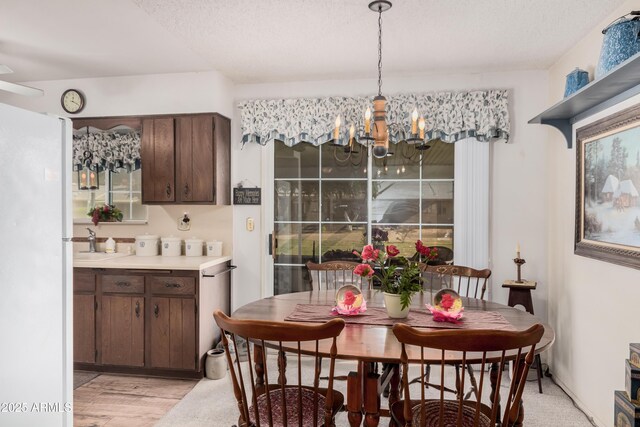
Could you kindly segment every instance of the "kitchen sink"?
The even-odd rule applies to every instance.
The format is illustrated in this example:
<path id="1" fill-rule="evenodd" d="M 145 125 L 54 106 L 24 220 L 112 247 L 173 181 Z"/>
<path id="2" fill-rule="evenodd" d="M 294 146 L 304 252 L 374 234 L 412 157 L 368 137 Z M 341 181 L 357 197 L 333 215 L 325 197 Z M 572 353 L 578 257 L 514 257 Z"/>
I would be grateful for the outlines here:
<path id="1" fill-rule="evenodd" d="M 74 261 L 99 261 L 128 256 L 130 254 L 122 253 L 117 253 L 95 252 L 84 252 L 80 251 L 82 252 L 77 252 L 73 254 Z"/>

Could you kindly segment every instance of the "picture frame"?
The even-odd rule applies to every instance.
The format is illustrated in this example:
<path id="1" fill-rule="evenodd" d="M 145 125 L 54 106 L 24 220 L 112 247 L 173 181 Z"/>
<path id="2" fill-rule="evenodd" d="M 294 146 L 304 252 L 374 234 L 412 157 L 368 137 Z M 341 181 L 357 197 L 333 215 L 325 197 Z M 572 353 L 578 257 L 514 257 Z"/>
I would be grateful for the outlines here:
<path id="1" fill-rule="evenodd" d="M 575 254 L 625 266 L 640 269 L 640 195 L 637 190 L 640 186 L 640 105 L 635 105 L 579 128 L 576 132 L 576 194 L 575 217 Z"/>

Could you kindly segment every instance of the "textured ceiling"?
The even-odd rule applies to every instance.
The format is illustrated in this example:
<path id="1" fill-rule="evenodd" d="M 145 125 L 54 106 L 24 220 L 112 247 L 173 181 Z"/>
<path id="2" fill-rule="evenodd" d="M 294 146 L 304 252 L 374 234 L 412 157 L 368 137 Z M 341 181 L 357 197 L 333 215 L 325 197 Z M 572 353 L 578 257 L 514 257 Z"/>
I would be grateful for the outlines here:
<path id="1" fill-rule="evenodd" d="M 3 0 L 0 21 L 0 61 L 17 71 L 6 80 L 17 81 L 161 73 L 217 69 L 236 82 L 287 81 L 376 77 L 377 56 L 377 15 L 367 8 L 368 0 L 50 0 Z M 481 71 L 547 68 L 624 0 L 396 0 L 391 10 L 383 14 L 383 68 L 384 76 L 456 71 L 477 72 Z"/>

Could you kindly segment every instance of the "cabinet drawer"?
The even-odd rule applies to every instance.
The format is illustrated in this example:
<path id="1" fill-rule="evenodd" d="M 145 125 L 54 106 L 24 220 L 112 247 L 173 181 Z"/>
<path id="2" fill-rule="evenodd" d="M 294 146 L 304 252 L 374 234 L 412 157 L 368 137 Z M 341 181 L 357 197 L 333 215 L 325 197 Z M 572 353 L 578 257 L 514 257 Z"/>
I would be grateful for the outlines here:
<path id="1" fill-rule="evenodd" d="M 191 295 L 195 294 L 195 277 L 176 277 L 168 276 L 164 277 L 156 276 L 150 278 L 151 293 L 156 294 L 160 294 L 165 295 L 169 294 L 174 295 Z"/>
<path id="2" fill-rule="evenodd" d="M 95 274 L 92 270 L 87 271 L 85 270 L 74 269 L 73 274 L 73 288 L 74 292 L 95 292 Z"/>
<path id="3" fill-rule="evenodd" d="M 144 276 L 115 275 L 102 275 L 102 293 L 144 293 Z"/>

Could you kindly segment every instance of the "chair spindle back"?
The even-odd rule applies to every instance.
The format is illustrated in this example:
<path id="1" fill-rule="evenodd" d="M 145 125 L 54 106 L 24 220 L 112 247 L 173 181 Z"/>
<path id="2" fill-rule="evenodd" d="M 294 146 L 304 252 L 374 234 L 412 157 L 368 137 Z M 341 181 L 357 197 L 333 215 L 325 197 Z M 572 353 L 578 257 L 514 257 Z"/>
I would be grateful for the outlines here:
<path id="1" fill-rule="evenodd" d="M 537 324 L 526 330 L 517 332 L 485 330 L 444 330 L 432 332 L 416 329 L 404 324 L 395 324 L 392 331 L 402 345 L 401 360 L 403 367 L 402 385 L 404 393 L 402 414 L 407 426 L 495 426 L 498 421 L 505 426 L 512 425 L 518 418 L 521 400 L 528 371 L 534 357 L 535 347 L 544 334 L 544 326 Z M 477 396 L 476 401 L 464 399 L 461 393 L 455 400 L 444 399 L 445 379 L 445 365 L 455 358 L 460 360 L 461 369 L 460 388 L 464 390 L 466 366 L 470 364 L 480 364 Z M 440 364 L 439 393 L 437 398 L 427 398 L 425 367 L 433 362 L 434 354 L 440 354 Z M 408 373 L 410 359 L 409 354 L 412 360 L 417 360 L 421 369 L 421 391 L 419 400 L 410 396 Z M 508 360 L 514 360 L 514 371 L 511 376 L 505 407 L 500 412 L 500 387 L 503 371 Z M 495 390 L 486 390 L 492 387 L 486 373 L 488 365 L 491 365 L 491 376 L 497 376 Z M 432 360 L 428 362 L 425 355 L 428 351 Z"/>
<path id="2" fill-rule="evenodd" d="M 422 274 L 424 286 L 434 293 L 443 288 L 449 288 L 455 290 L 459 295 L 467 297 L 484 299 L 487 286 L 488 280 L 491 275 L 491 269 L 478 270 L 469 267 L 453 265 L 442 265 L 432 266 L 421 263 L 420 267 Z"/>
<path id="3" fill-rule="evenodd" d="M 306 265 L 310 274 L 312 289 L 317 290 L 337 289 L 346 284 L 352 284 L 363 289 L 371 289 L 371 281 L 353 273 L 353 270 L 361 263 L 350 261 L 332 261 L 324 262 L 319 264 L 308 261 Z"/>
<path id="4" fill-rule="evenodd" d="M 302 324 L 290 322 L 279 322 L 255 320 L 237 320 L 227 316 L 217 309 L 213 317 L 222 331 L 222 340 L 226 355 L 235 396 L 240 414 L 239 426 L 273 426 L 279 424 L 274 421 L 274 417 L 279 414 L 284 427 L 332 425 L 333 411 L 333 385 L 335 361 L 337 353 L 336 339 L 346 324 L 342 319 L 334 319 L 323 324 Z M 329 380 L 326 388 L 320 389 L 318 384 L 320 359 L 318 351 L 321 340 L 331 340 L 329 372 Z M 315 373 L 312 386 L 303 384 L 302 373 L 302 353 L 313 356 Z M 286 364 L 286 353 L 293 354 L 297 359 L 297 384 L 288 385 L 285 374 Z M 279 373 L 272 375 L 269 371 L 267 356 L 268 349 L 276 350 L 278 355 L 277 364 Z M 247 342 L 247 360 L 242 362 L 237 350 L 242 338 Z M 254 373 L 252 362 L 260 363 L 263 371 Z M 309 395 L 313 397 L 312 412 L 308 405 Z M 231 343 L 236 351 L 234 358 L 229 350 Z M 254 344 L 253 353 L 249 342 Z"/>

